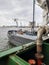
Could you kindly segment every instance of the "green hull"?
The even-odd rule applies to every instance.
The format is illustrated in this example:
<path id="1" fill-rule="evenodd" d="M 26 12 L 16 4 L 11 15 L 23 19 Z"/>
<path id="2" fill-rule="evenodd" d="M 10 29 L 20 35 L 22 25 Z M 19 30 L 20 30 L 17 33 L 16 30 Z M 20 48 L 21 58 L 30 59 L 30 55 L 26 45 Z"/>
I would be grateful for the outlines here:
<path id="1" fill-rule="evenodd" d="M 28 63 L 28 60 L 32 58 L 32 59 L 37 59 L 35 58 L 35 53 L 36 53 L 36 47 L 35 47 L 35 44 L 34 44 L 27 48 L 23 50 L 20 50 L 20 49 L 22 49 L 22 46 L 16 47 L 12 49 L 0 53 L 0 65 L 31 65 Z M 44 58 L 43 61 L 46 65 L 49 65 L 49 43 L 45 41 L 43 44 L 43 54 L 44 54 Z M 20 52 L 17 52 L 18 51 L 20 50 Z M 17 52 L 17 53 L 16 52 Z"/>

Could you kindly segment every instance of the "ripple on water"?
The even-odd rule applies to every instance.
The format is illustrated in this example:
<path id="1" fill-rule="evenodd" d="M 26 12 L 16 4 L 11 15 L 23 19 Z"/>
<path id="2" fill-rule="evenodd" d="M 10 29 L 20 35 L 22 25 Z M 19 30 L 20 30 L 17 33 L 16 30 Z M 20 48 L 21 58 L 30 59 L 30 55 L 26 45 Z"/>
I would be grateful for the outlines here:
<path id="1" fill-rule="evenodd" d="M 3 51 L 10 49 L 12 46 L 13 45 L 10 45 L 9 41 L 8 43 L 8 38 L 0 38 L 0 52 Z"/>

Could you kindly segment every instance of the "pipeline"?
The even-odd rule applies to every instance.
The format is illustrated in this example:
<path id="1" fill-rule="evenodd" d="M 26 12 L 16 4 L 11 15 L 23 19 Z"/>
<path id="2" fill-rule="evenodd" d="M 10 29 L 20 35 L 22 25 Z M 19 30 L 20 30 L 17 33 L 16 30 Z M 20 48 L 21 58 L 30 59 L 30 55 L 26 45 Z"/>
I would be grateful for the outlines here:
<path id="1" fill-rule="evenodd" d="M 47 27 L 43 26 L 45 27 L 41 27 L 38 29 L 37 36 L 37 41 L 36 45 L 37 53 L 35 55 L 37 59 L 37 65 L 42 65 L 42 60 L 44 57 L 44 55 L 42 53 L 42 42 L 43 42 L 42 38 L 43 34 L 45 34 L 47 31 Z"/>
<path id="2" fill-rule="evenodd" d="M 41 53 L 42 51 L 42 37 L 45 32 L 46 34 L 46 30 L 45 27 L 41 27 L 38 29 L 37 36 L 37 53 Z"/>

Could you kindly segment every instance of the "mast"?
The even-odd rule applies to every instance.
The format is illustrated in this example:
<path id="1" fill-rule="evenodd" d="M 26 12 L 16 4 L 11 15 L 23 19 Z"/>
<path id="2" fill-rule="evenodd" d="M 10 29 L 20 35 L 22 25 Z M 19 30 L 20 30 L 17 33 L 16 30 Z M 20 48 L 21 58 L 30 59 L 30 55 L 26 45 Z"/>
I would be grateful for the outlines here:
<path id="1" fill-rule="evenodd" d="M 35 18 L 35 0 L 33 0 L 33 20 L 32 31 L 33 35 L 34 34 L 34 30 Z"/>

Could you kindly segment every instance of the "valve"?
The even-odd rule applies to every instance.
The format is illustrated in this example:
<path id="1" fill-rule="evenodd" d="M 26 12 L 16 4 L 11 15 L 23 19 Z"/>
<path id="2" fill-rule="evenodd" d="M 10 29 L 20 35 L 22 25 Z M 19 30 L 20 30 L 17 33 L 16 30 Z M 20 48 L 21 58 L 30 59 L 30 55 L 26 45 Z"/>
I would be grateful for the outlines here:
<path id="1" fill-rule="evenodd" d="M 28 61 L 30 65 L 36 65 L 36 61 L 33 59 L 29 59 Z"/>

